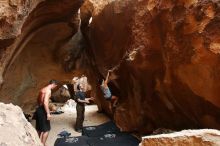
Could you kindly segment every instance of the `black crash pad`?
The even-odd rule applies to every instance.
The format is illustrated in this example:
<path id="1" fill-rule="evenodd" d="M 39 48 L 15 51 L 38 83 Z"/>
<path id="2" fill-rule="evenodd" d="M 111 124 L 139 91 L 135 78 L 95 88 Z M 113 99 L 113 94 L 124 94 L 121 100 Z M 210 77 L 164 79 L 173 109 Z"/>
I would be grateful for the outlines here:
<path id="1" fill-rule="evenodd" d="M 109 122 L 96 126 L 91 126 L 83 127 L 82 134 L 82 135 L 90 137 L 102 137 L 103 135 L 111 133 L 111 134 L 114 133 L 120 133 L 120 129 L 116 126 L 114 122 L 110 121 Z"/>
<path id="2" fill-rule="evenodd" d="M 90 139 L 86 136 L 80 136 L 78 137 L 71 137 L 63 138 L 65 137 L 61 138 L 58 138 L 55 142 L 54 146 L 90 146 L 87 144 L 87 140 Z"/>
<path id="3" fill-rule="evenodd" d="M 138 146 L 140 142 L 138 139 L 131 135 L 126 133 L 122 133 L 118 134 L 106 134 L 102 137 L 99 137 L 88 139 L 88 142 L 89 146 Z"/>
<path id="4" fill-rule="evenodd" d="M 97 126 L 88 126 L 83 128 L 83 136 L 78 137 L 60 138 L 57 139 L 54 146 L 138 146 L 140 142 L 137 138 L 128 133 L 120 132 L 119 128 L 111 121 Z"/>

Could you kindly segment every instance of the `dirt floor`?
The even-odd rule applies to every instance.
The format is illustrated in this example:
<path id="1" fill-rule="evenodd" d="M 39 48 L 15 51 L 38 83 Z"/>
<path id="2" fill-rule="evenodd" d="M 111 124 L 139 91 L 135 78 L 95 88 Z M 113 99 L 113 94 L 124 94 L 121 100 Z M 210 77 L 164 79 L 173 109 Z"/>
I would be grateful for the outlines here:
<path id="1" fill-rule="evenodd" d="M 54 146 L 55 140 L 58 138 L 57 133 L 58 135 L 61 131 L 65 130 L 71 133 L 71 136 L 79 136 L 82 134 L 77 132 L 73 129 L 75 123 L 76 117 L 76 112 L 75 110 L 71 110 L 74 112 L 66 112 L 62 114 L 58 115 L 52 115 L 51 124 L 51 129 L 47 142 L 47 146 Z M 98 110 L 96 105 L 88 105 L 86 106 L 85 115 L 84 126 L 92 126 L 101 124 L 106 122 L 109 121 L 109 118 L 103 114 L 97 112 Z M 35 125 L 35 123 L 32 124 Z"/>

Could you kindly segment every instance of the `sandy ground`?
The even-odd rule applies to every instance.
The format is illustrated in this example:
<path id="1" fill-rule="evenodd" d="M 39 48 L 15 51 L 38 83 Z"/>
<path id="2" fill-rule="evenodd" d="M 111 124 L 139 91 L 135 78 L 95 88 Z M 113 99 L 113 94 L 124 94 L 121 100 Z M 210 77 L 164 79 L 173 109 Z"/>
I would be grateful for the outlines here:
<path id="1" fill-rule="evenodd" d="M 71 136 L 79 136 L 82 134 L 77 132 L 73 129 L 75 123 L 76 117 L 76 112 L 77 111 L 73 110 L 75 112 L 66 112 L 62 114 L 58 115 L 52 115 L 51 124 L 51 129 L 47 142 L 47 146 L 54 146 L 54 144 L 57 138 L 58 138 L 57 133 L 58 135 L 61 131 L 65 130 L 71 133 Z M 103 114 L 102 113 L 98 113 L 97 110 L 98 110 L 96 105 L 88 105 L 86 106 L 85 115 L 84 126 L 92 126 L 101 124 L 106 122 L 109 121 L 109 118 Z M 35 123 L 32 124 L 35 125 Z"/>

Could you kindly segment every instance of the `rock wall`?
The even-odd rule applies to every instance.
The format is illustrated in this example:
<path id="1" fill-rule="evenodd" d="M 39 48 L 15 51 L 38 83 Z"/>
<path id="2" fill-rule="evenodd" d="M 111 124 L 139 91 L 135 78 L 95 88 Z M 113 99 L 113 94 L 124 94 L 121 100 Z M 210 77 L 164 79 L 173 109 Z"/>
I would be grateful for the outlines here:
<path id="1" fill-rule="evenodd" d="M 2 79 L 5 64 L 7 64 L 8 60 L 6 59 L 8 55 L 9 59 L 10 58 L 10 54 L 9 52 L 13 50 L 8 48 L 15 42 L 17 35 L 18 37 L 21 33 L 21 30 L 25 20 L 30 13 L 39 3 L 43 1 L 44 0 L 29 1 L 13 0 L 7 1 L 9 0 L 2 0 L 0 3 L 1 7 L 0 12 L 0 50 L 1 66 L 0 71 L 1 75 L 0 82 L 1 84 L 3 81 L 3 77 Z"/>
<path id="2" fill-rule="evenodd" d="M 1 100 L 6 103 L 10 103 L 11 102 L 22 107 L 26 111 L 32 110 L 36 104 L 36 100 L 38 95 L 39 90 L 43 87 L 48 84 L 49 80 L 54 79 L 61 80 L 67 80 L 72 78 L 72 73 L 65 73 L 61 66 L 58 62 L 58 58 L 55 56 L 58 51 L 55 44 L 65 36 L 71 32 L 71 30 L 66 23 L 56 23 L 45 27 L 34 36 L 32 40 L 29 41 L 20 54 L 15 60 L 11 66 L 6 72 L 5 77 L 5 81 L 2 86 L 0 94 Z"/>
<path id="3" fill-rule="evenodd" d="M 41 27 L 54 23 L 65 22 L 72 26 L 72 36 L 76 31 L 74 20 L 74 15 L 77 11 L 80 6 L 83 2 L 83 0 L 72 1 L 66 0 L 62 0 L 60 1 L 56 0 L 52 2 L 47 0 L 46 1 L 42 0 L 31 1 L 31 0 L 24 1 L 20 0 L 16 1 L 12 0 L 8 1 L 4 0 L 0 2 L 2 6 L 0 11 L 2 15 L 0 19 L 2 23 L 0 24 L 1 30 L 1 35 L 0 40 L 3 45 L 1 49 L 2 50 L 1 57 L 1 71 L 3 76 L 7 68 L 13 63 L 15 59 L 23 49 L 23 48 L 27 43 Z"/>
<path id="4" fill-rule="evenodd" d="M 110 85 L 114 94 L 119 96 L 119 104 L 115 112 L 114 117 L 118 125 L 125 131 L 137 131 L 145 133 L 151 133 L 154 129 L 162 127 L 171 129 L 198 128 L 206 127 L 211 128 L 220 128 L 220 106 L 219 95 L 219 65 L 220 61 L 219 50 L 219 23 L 220 9 L 218 1 L 189 0 L 187 1 L 178 0 L 174 2 L 170 0 L 142 0 L 138 1 L 128 0 L 110 2 L 101 10 L 92 14 L 93 21 L 86 32 L 91 47 L 87 50 L 92 52 L 94 61 L 93 66 L 97 75 L 92 74 L 91 77 L 96 84 L 98 78 L 106 76 L 107 70 L 119 65 L 120 64 L 119 68 L 114 71 L 114 79 Z M 103 102 L 102 107 L 107 110 L 106 104 Z M 100 101 L 103 98 L 99 97 Z"/>
<path id="5" fill-rule="evenodd" d="M 165 134 L 152 136 L 143 137 L 140 146 L 171 146 L 175 145 L 182 146 L 187 146 L 191 145 L 196 146 L 216 146 L 220 145 L 219 136 L 220 136 L 220 132 L 216 130 L 207 129 L 203 129 L 201 130 L 186 130 L 174 133 L 169 134 Z"/>
<path id="6" fill-rule="evenodd" d="M 93 87 L 93 94 L 97 99 L 98 106 L 114 117 L 117 124 L 125 131 L 139 132 L 144 134 L 149 133 L 158 128 L 164 128 L 178 130 L 188 128 L 215 128 L 220 129 L 220 103 L 218 90 L 220 86 L 219 81 L 220 64 L 219 56 L 220 32 L 219 27 L 220 5 L 219 1 L 213 0 L 142 0 L 88 0 L 82 5 L 83 1 L 56 0 L 52 1 L 29 1 L 28 13 L 15 21 L 19 27 L 14 31 L 1 33 L 1 41 L 4 45 L 1 55 L 1 70 L 5 81 L 2 85 L 0 95 L 1 101 L 21 104 L 23 108 L 30 106 L 36 102 L 35 98 L 39 89 L 46 84 L 49 79 L 54 78 L 61 80 L 69 79 L 74 75 L 72 71 L 77 69 L 76 73 L 83 72 L 87 75 L 89 81 Z M 113 94 L 119 96 L 119 103 L 113 115 L 108 108 L 108 104 L 102 96 L 97 80 L 106 76 L 107 69 L 116 68 L 112 76 L 112 81 L 109 85 Z M 78 30 L 79 18 L 76 13 L 81 6 L 81 22 L 80 31 Z M 7 30 L 8 25 L 0 23 L 1 30 Z M 12 14 L 18 16 L 16 8 Z M 19 7 L 25 5 L 25 3 L 19 3 Z M 7 2 L 7 7 L 14 7 Z M 9 10 L 0 9 L 4 12 Z"/>
<path id="7" fill-rule="evenodd" d="M 50 79 L 64 80 L 68 80 L 73 77 L 73 73 L 66 73 L 61 66 L 63 60 L 60 60 L 63 51 L 60 47 L 77 32 L 78 25 L 77 12 L 83 1 L 81 0 L 74 1 L 64 0 L 46 1 L 38 0 L 34 1 L 28 0 L 26 1 L 0 1 L 1 6 L 0 11 L 1 12 L 0 21 L 0 42 L 5 45 L 1 45 L 0 60 L 1 91 L 0 96 L 1 101 L 7 103 L 11 102 L 22 107 L 24 109 L 28 111 L 36 105 L 36 99 L 39 89 L 46 85 Z M 14 41 L 7 41 L 12 40 Z"/>
<path id="8" fill-rule="evenodd" d="M 1 108 L 0 115 L 0 145 L 3 146 L 43 146 L 40 141 L 40 140 L 36 131 L 28 121 L 26 120 L 22 111 L 18 106 L 15 106 L 11 104 L 6 104 L 0 103 L 0 110 Z"/>

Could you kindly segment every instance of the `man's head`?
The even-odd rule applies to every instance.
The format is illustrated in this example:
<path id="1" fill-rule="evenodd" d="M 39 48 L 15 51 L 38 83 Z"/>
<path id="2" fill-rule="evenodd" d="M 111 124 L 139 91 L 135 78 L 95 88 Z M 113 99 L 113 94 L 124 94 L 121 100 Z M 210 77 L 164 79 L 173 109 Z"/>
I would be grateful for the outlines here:
<path id="1" fill-rule="evenodd" d="M 51 87 L 54 88 L 60 83 L 56 80 L 51 80 L 50 79 L 49 84 L 53 86 Z"/>
<path id="2" fill-rule="evenodd" d="M 74 77 L 71 82 L 73 84 L 77 83 L 79 79 L 78 77 Z"/>
<path id="3" fill-rule="evenodd" d="M 82 90 L 83 89 L 81 84 L 78 84 L 77 86 L 77 90 Z"/>

